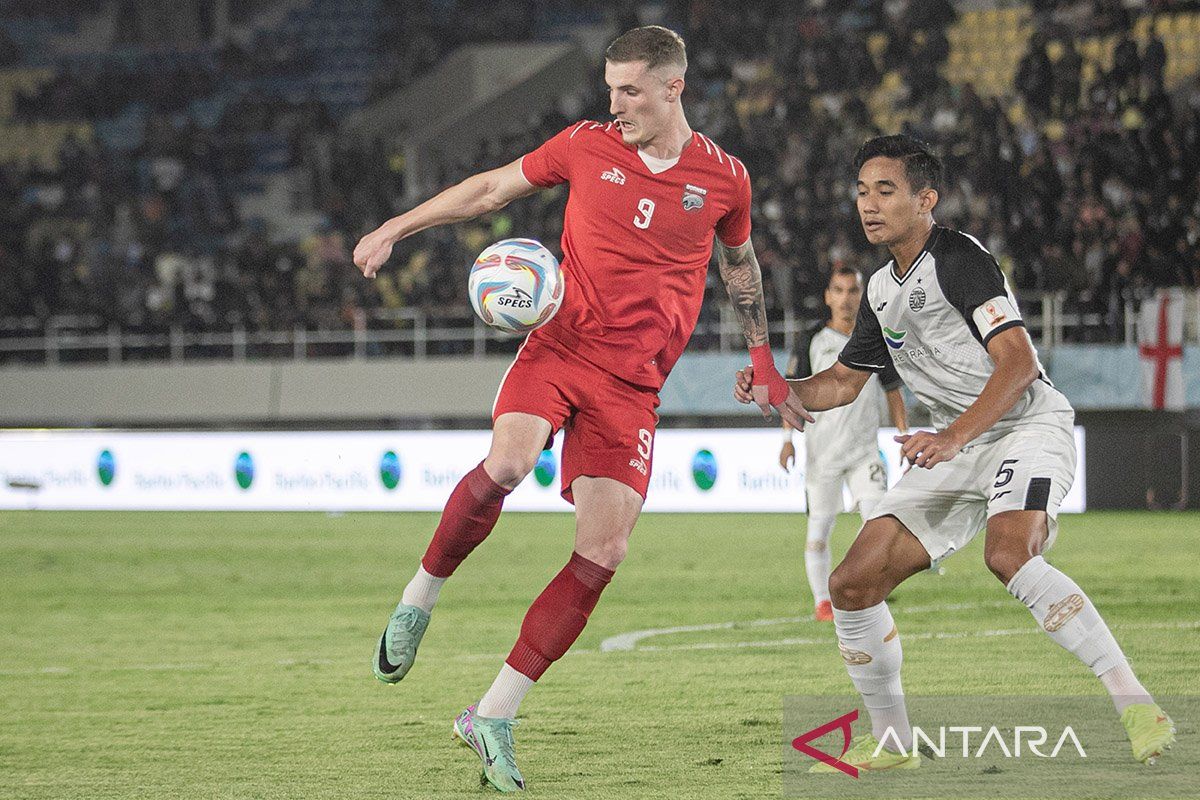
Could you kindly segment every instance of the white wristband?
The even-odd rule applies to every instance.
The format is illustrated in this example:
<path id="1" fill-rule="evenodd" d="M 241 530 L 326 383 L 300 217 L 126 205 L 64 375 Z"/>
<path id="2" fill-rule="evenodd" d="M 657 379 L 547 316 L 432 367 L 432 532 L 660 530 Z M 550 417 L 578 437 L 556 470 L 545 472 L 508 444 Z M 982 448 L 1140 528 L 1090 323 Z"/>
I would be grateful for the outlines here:
<path id="1" fill-rule="evenodd" d="M 793 429 L 784 429 L 783 432 L 783 443 L 793 443 Z"/>

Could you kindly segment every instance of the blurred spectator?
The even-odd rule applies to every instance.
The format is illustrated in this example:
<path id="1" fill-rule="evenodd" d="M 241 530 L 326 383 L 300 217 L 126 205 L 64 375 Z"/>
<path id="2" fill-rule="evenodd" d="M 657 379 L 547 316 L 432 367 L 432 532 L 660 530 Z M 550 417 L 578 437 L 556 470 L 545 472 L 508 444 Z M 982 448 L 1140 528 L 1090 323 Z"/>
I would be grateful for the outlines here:
<path id="1" fill-rule="evenodd" d="M 1013 79 L 1025 113 L 1008 98 L 983 98 L 970 86 L 950 86 L 940 72 L 950 48 L 946 28 L 958 17 L 953 4 L 867 1 L 852 3 L 667 3 L 689 45 L 687 108 L 690 123 L 745 160 L 754 182 L 754 226 L 770 306 L 818 316 L 827 274 L 841 263 L 871 271 L 882 259 L 864 243 L 855 214 L 850 159 L 863 140 L 879 133 L 880 104 L 903 110 L 904 130 L 932 142 L 945 157 L 948 173 L 937 221 L 973 232 L 993 251 L 1021 289 L 1062 290 L 1104 318 L 1109 336 L 1121 335 L 1123 299 L 1140 287 L 1200 280 L 1200 89 L 1171 98 L 1163 89 L 1166 50 L 1154 35 L 1140 54 L 1121 3 L 1034 2 L 1047 34 L 1033 37 Z M 98 136 L 64 138 L 56 169 L 0 164 L 0 317 L 47 319 L 65 313 L 141 331 L 174 327 L 197 330 L 318 328 L 358 329 L 405 308 L 435 316 L 466 309 L 465 266 L 487 242 L 510 235 L 534 235 L 557 249 L 565 189 L 539 193 L 485 219 L 425 232 L 397 244 L 389 268 L 375 281 L 362 281 L 350 262 L 350 249 L 362 233 L 404 208 L 409 176 L 399 148 L 337 131 L 337 117 L 311 92 L 277 92 L 258 77 L 287 78 L 310 68 L 302 48 L 288 37 L 261 35 L 248 47 L 233 43 L 164 60 L 152 55 L 63 65 L 51 80 L 14 98 L 18 121 L 120 121 L 133 129 L 127 149 L 106 146 Z M 462 42 L 533 35 L 545 10 L 531 2 L 515 2 L 499 22 L 493 4 L 385 3 L 370 90 L 374 97 L 408 84 Z M 607 97 L 593 88 L 562 100 L 561 107 L 515 132 L 499 131 L 472 153 L 435 165 L 421 195 L 527 152 L 579 117 L 607 119 Z M 290 241 L 244 211 L 240 187 L 280 168 L 298 171 L 290 210 L 321 215 L 314 233 Z M 1084 85 L 1080 35 L 1119 32 L 1111 69 Z M 700 319 L 712 319 L 725 291 L 714 278 Z M 0 63 L 21 57 L 0 30 Z"/>

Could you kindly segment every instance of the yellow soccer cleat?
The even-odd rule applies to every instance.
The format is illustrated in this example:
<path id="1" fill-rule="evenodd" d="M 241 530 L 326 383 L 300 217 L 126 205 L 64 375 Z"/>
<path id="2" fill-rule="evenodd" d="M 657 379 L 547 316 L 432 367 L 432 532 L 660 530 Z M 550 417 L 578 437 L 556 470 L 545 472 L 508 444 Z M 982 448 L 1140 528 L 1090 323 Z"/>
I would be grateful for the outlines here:
<path id="1" fill-rule="evenodd" d="M 920 768 L 921 763 L 921 754 L 909 755 L 879 748 L 879 741 L 870 733 L 855 737 L 846 753 L 841 757 L 841 761 L 861 771 L 875 771 L 893 769 L 902 769 L 907 770 Z M 838 773 L 838 769 L 820 761 L 809 769 L 809 773 Z M 875 755 L 875 750 L 879 750 L 879 755 Z"/>
<path id="2" fill-rule="evenodd" d="M 1174 722 L 1156 703 L 1140 703 L 1128 706 L 1121 714 L 1121 721 L 1129 737 L 1134 758 L 1143 763 L 1153 765 L 1162 754 L 1174 744 L 1176 730 Z"/>

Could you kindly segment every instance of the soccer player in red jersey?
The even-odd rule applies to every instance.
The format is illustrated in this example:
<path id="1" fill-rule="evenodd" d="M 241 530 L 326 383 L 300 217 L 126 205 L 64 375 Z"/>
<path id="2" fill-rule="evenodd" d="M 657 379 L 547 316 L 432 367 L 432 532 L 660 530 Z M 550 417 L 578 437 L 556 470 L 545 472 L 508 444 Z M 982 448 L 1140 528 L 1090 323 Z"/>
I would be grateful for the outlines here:
<path id="1" fill-rule="evenodd" d="M 573 644 L 626 552 L 628 540 L 643 505 L 651 471 L 658 393 L 694 329 L 702 301 L 708 264 L 715 244 L 719 269 L 740 319 L 755 370 L 754 398 L 766 416 L 773 406 L 795 428 L 809 418 L 774 365 L 768 342 L 760 269 L 750 240 L 750 180 L 744 164 L 688 125 L 681 104 L 687 58 L 682 38 L 668 29 L 651 25 L 626 32 L 607 48 L 605 71 L 614 122 L 575 122 L 532 152 L 506 166 L 470 177 L 365 236 L 355 248 L 354 263 L 370 278 L 385 264 L 396 241 L 432 226 L 469 219 L 502 208 L 513 200 L 565 182 L 570 185 L 562 239 L 565 298 L 553 320 L 529 334 L 501 383 L 493 410 L 493 434 L 489 455 L 454 488 L 423 559 L 381 638 L 374 666 L 376 677 L 391 684 L 402 679 L 410 667 L 443 582 L 494 527 L 505 496 L 525 478 L 555 433 L 563 428 L 562 495 L 576 506 L 576 544 L 571 559 L 528 609 L 516 643 L 491 688 L 455 720 L 454 733 L 479 754 L 487 781 L 505 792 L 525 788 L 513 754 L 512 724 L 527 689 Z"/>

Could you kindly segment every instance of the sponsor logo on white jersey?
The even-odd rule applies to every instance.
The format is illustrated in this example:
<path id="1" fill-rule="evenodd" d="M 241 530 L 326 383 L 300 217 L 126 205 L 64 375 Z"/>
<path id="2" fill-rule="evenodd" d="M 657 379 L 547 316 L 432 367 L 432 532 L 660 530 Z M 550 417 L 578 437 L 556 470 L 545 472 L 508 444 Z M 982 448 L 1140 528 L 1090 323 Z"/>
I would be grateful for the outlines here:
<path id="1" fill-rule="evenodd" d="M 606 180 L 612 182 L 617 185 L 622 185 L 627 181 L 625 176 L 615 165 L 609 170 L 605 171 L 600 175 L 601 180 Z"/>

